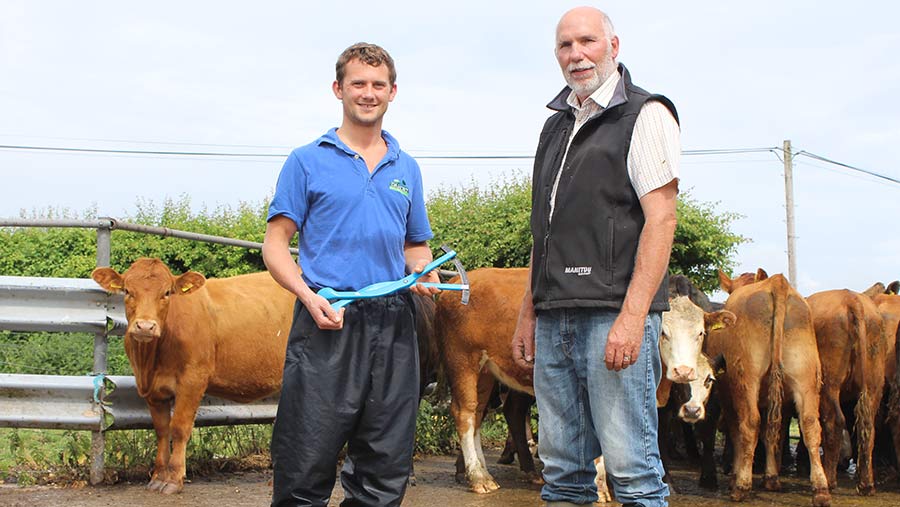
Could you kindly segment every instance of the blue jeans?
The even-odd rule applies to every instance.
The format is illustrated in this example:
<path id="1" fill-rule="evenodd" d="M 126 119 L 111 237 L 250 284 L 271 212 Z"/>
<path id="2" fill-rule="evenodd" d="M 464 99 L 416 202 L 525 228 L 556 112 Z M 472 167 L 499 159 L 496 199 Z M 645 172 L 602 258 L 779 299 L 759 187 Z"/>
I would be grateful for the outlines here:
<path id="1" fill-rule="evenodd" d="M 617 501 L 649 507 L 667 506 L 668 486 L 661 480 L 664 474 L 658 447 L 658 424 L 655 393 L 662 374 L 658 345 L 661 317 L 660 313 L 651 313 L 646 320 L 644 336 L 637 362 L 619 372 L 607 370 L 604 360 L 607 336 L 619 311 L 604 309 L 566 308 L 538 312 L 535 337 L 536 343 L 534 384 L 539 414 L 539 452 L 544 465 L 543 474 L 545 482 L 541 495 L 543 500 L 588 504 L 597 500 L 593 460 L 602 452 Z"/>

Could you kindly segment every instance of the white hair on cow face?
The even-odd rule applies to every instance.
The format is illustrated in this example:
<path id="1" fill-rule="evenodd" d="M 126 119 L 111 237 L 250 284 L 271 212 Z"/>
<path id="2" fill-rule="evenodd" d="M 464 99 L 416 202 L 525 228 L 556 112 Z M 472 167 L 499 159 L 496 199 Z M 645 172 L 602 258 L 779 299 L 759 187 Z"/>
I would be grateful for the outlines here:
<path id="1" fill-rule="evenodd" d="M 699 367 L 698 372 L 698 378 L 687 385 L 690 391 L 690 399 L 679 408 L 678 417 L 684 421 L 691 424 L 704 420 L 706 415 L 706 406 L 709 401 L 716 378 L 718 370 L 724 371 L 724 359 L 721 355 L 712 361 L 705 354 L 701 354 L 701 358 L 698 362 Z"/>
<path id="2" fill-rule="evenodd" d="M 702 343 L 706 333 L 705 327 L 704 312 L 686 296 L 679 296 L 670 300 L 670 310 L 662 314 L 662 321 L 660 343 L 660 351 L 661 357 L 666 366 L 666 377 L 670 380 L 677 383 L 686 383 L 697 379 L 697 360 L 701 353 Z"/>

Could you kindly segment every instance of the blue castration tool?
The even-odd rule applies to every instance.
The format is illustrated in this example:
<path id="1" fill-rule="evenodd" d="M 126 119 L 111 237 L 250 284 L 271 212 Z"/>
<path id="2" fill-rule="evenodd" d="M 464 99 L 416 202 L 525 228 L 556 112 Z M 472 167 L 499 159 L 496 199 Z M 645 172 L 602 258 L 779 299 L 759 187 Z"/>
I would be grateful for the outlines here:
<path id="1" fill-rule="evenodd" d="M 384 296 L 410 287 L 416 283 L 418 279 L 452 259 L 461 282 L 460 284 L 422 282 L 420 285 L 444 290 L 450 290 L 461 291 L 462 304 L 467 304 L 469 297 L 469 286 L 467 276 L 462 264 L 456 257 L 457 253 L 442 244 L 441 249 L 446 253 L 425 266 L 421 272 L 410 274 L 396 281 L 379 282 L 368 286 L 356 291 L 337 291 L 331 288 L 323 288 L 317 294 L 329 300 L 338 300 L 330 304 L 336 311 L 356 300 Z"/>

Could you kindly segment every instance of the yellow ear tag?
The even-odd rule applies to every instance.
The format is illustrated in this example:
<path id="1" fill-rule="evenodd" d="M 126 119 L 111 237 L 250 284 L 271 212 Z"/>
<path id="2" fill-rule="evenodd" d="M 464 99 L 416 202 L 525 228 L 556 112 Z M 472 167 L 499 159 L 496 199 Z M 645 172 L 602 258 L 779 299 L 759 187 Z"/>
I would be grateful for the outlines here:
<path id="1" fill-rule="evenodd" d="M 189 283 L 188 283 L 181 287 L 182 292 L 188 292 L 193 286 L 193 284 Z"/>
<path id="2" fill-rule="evenodd" d="M 111 282 L 110 284 L 110 288 L 115 289 L 121 289 L 124 288 L 120 285 L 116 283 Z"/>
<path id="3" fill-rule="evenodd" d="M 710 329 L 713 330 L 721 329 L 725 328 L 725 327 L 724 323 L 720 322 L 717 322 L 713 324 Z"/>

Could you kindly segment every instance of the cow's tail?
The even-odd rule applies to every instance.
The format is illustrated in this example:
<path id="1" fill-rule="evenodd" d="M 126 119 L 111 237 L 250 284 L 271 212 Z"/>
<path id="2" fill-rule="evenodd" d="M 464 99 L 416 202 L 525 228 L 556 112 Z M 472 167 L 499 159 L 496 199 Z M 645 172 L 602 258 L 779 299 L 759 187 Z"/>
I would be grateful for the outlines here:
<path id="1" fill-rule="evenodd" d="M 773 314 L 771 337 L 771 362 L 769 378 L 767 419 L 766 436 L 767 446 L 773 446 L 774 455 L 778 456 L 780 451 L 782 416 L 784 372 L 783 356 L 784 338 L 784 331 L 787 307 L 787 300 L 790 290 L 787 280 L 781 275 L 772 276 Z"/>
<path id="2" fill-rule="evenodd" d="M 863 378 L 861 389 L 861 395 L 857 401 L 855 409 L 855 429 L 857 436 L 857 460 L 868 459 L 866 450 L 874 435 L 874 415 L 872 411 L 878 407 L 872 407 L 872 395 L 870 391 L 873 387 L 865 379 L 869 376 L 870 348 L 865 311 L 862 304 L 858 298 L 854 297 L 850 300 L 848 317 L 851 342 L 855 345 L 860 368 Z M 883 378 L 876 380 L 883 382 Z"/>
<path id="3" fill-rule="evenodd" d="M 437 379 L 439 386 L 443 368 L 440 355 L 436 324 L 436 304 L 433 297 L 414 294 L 413 298 L 416 312 L 416 326 L 418 346 L 420 358 L 420 374 L 426 375 L 426 379 L 421 382 L 423 386 Z M 421 391 L 420 396 L 425 395 Z"/>

